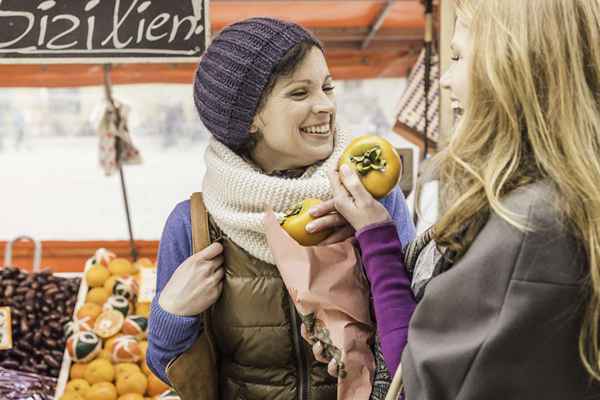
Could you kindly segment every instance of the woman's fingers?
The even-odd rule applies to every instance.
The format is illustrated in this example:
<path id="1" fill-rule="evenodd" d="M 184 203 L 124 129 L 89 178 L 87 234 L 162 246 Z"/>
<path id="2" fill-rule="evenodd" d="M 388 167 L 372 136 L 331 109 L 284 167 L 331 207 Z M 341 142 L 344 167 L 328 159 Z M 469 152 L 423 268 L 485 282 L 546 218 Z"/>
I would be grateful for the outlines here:
<path id="1" fill-rule="evenodd" d="M 335 231 L 320 243 L 318 245 L 327 245 L 336 243 L 344 241 L 353 236 L 355 232 L 354 228 L 349 225 Z"/>
<path id="2" fill-rule="evenodd" d="M 333 200 L 335 207 L 339 213 L 343 215 L 347 220 L 347 213 L 352 211 L 353 208 L 355 208 L 355 203 L 350 193 L 349 193 L 341 182 L 337 171 L 333 170 L 328 171 L 328 176 L 333 193 L 334 197 Z"/>
<path id="3" fill-rule="evenodd" d="M 223 255 L 219 255 L 208 261 L 206 262 L 210 262 L 210 273 L 214 273 L 216 271 L 220 268 L 224 261 L 224 259 Z"/>
<path id="4" fill-rule="evenodd" d="M 330 213 L 335 212 L 335 205 L 333 199 L 332 199 L 321 202 L 317 205 L 312 207 L 309 211 L 310 215 L 314 218 L 318 218 L 326 215 Z"/>
<path id="5" fill-rule="evenodd" d="M 342 227 L 348 224 L 347 222 L 339 213 L 335 212 L 318 218 L 307 224 L 306 229 L 307 233 L 314 233 L 334 228 Z"/>
<path id="6" fill-rule="evenodd" d="M 202 261 L 211 260 L 216 257 L 220 255 L 223 251 L 223 246 L 218 242 L 214 242 L 202 250 L 192 255 L 189 259 L 196 261 Z"/>
<path id="7" fill-rule="evenodd" d="M 359 177 L 356 172 L 346 165 L 342 165 L 340 169 L 339 179 L 342 184 L 349 194 L 355 201 L 359 205 L 366 204 L 373 199 L 372 195 L 368 192 L 361 182 Z"/>
<path id="8" fill-rule="evenodd" d="M 223 268 L 219 268 L 219 269 L 215 271 L 211 278 L 213 283 L 215 286 L 219 283 L 224 279 L 225 273 Z"/>
<path id="9" fill-rule="evenodd" d="M 351 195 L 346 189 L 340 180 L 340 175 L 339 177 L 338 171 L 332 169 L 328 171 L 328 178 L 333 192 L 334 198 L 340 198 L 342 197 L 351 199 Z"/>

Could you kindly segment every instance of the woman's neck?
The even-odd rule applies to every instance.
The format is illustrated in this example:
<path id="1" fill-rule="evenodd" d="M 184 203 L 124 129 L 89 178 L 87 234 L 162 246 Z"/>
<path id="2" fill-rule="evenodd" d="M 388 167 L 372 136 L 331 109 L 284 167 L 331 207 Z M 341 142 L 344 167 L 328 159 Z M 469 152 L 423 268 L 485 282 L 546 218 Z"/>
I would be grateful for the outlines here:
<path id="1" fill-rule="evenodd" d="M 241 156 L 245 161 L 261 170 L 265 174 L 270 176 L 274 176 L 292 178 L 297 178 L 301 176 L 309 166 L 306 166 L 295 168 L 294 167 L 288 168 L 283 167 L 282 169 L 277 168 L 277 166 L 266 163 L 262 163 L 258 160 L 253 155 L 245 154 L 241 154 Z"/>
<path id="2" fill-rule="evenodd" d="M 287 160 L 283 160 L 273 157 L 272 151 L 260 151 L 262 150 L 258 144 L 249 155 L 249 157 L 255 165 L 259 167 L 264 173 L 268 175 L 272 175 L 278 171 L 284 171 L 300 169 L 306 169 L 308 166 L 299 166 L 293 165 Z"/>

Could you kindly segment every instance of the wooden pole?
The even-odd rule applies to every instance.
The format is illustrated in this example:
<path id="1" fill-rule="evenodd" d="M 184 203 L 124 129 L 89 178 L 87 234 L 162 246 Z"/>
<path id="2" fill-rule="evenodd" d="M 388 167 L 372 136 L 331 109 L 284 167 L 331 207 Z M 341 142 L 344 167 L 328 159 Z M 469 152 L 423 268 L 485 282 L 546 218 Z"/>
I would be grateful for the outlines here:
<path id="1" fill-rule="evenodd" d="M 430 100 L 431 78 L 431 69 L 433 38 L 433 0 L 425 0 L 425 66 L 424 89 L 425 103 L 424 114 L 425 122 L 423 135 L 424 141 L 424 146 L 422 159 L 426 161 L 429 150 L 429 118 Z"/>
<path id="2" fill-rule="evenodd" d="M 116 135 L 115 140 L 115 151 L 116 161 L 120 177 L 121 187 L 126 217 L 129 236 L 130 252 L 133 261 L 137 261 L 138 257 L 138 253 L 135 241 L 133 237 L 132 225 L 125 180 L 122 165 L 120 158 L 122 149 L 122 143 L 120 138 Z M 120 120 L 121 116 L 112 95 L 112 86 L 110 76 L 111 68 L 111 64 L 104 64 L 104 84 L 106 98 L 116 116 L 116 123 L 117 129 L 120 125 Z"/>
<path id="3" fill-rule="evenodd" d="M 376 18 L 374 22 L 371 26 L 367 35 L 361 45 L 361 50 L 365 50 L 379 30 L 391 8 L 395 0 L 387 0 L 387 3 L 384 5 L 379 14 Z"/>

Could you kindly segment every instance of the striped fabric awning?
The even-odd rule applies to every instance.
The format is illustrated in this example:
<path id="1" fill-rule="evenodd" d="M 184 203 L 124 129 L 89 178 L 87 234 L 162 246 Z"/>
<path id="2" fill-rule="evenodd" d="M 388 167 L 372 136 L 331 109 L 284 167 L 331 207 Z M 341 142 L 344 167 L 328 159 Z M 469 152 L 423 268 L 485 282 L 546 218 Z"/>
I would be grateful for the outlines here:
<path id="1" fill-rule="evenodd" d="M 425 74 L 425 51 L 423 48 L 415 65 L 408 76 L 406 89 L 401 98 L 399 103 L 397 120 L 399 123 L 421 135 L 423 135 L 425 127 L 425 84 L 424 80 Z M 427 137 L 436 145 L 438 141 L 440 125 L 439 120 L 440 94 L 440 68 L 438 55 L 433 51 L 431 63 L 431 86 L 428 94 L 430 103 L 429 104 L 428 117 L 429 123 Z"/>

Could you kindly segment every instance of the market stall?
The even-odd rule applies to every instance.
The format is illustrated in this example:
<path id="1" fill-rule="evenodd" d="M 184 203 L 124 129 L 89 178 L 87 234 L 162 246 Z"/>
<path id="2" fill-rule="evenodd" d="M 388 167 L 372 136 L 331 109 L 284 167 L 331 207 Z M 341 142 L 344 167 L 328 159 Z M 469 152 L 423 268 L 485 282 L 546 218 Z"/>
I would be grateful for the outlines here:
<path id="1" fill-rule="evenodd" d="M 424 25 L 423 7 L 420 0 L 401 1 L 366 0 L 356 1 L 226 1 L 212 0 L 208 6 L 210 28 L 206 30 L 216 34 L 222 27 L 235 21 L 253 15 L 267 15 L 288 19 L 302 24 L 313 30 L 326 45 L 328 62 L 336 79 L 363 79 L 380 77 L 406 77 L 409 68 L 413 66 L 423 45 Z M 100 86 L 104 84 L 104 67 L 86 58 L 73 59 L 77 54 L 61 50 L 72 59 L 69 63 L 59 63 L 57 59 L 24 61 L 23 57 L 11 58 L 9 53 L 3 52 L 0 58 L 0 87 L 77 87 L 93 85 Z M 116 61 L 112 63 L 110 75 L 113 85 L 137 83 L 191 83 L 195 63 L 164 59 L 163 61 L 149 63 Z M 49 240 L 44 243 L 44 264 L 55 265 L 58 271 L 79 271 L 84 260 L 96 249 L 102 247 L 110 248 L 119 256 L 128 256 L 129 244 L 123 241 L 74 241 Z M 26 268 L 31 268 L 31 248 L 26 246 L 16 246 L 13 259 Z M 152 257 L 156 254 L 157 241 L 136 241 L 140 257 Z M 70 13 L 79 16 L 81 23 L 90 17 L 82 10 L 75 10 Z M 38 18 L 56 18 L 52 13 L 55 7 L 39 14 Z M 134 22 L 133 30 L 139 29 L 141 19 L 138 15 L 130 20 Z M 4 251 L 6 237 L 0 239 L 0 252 Z M 2 7 L 9 7 L 11 2 L 4 1 Z M 24 48 L 27 44 L 23 42 L 14 44 Z M 22 39 L 34 40 L 32 34 Z M 128 29 L 124 20 L 121 29 Z M 39 29 L 41 25 L 36 24 L 33 29 Z M 121 2 L 121 8 L 125 9 L 125 3 Z M 47 56 L 43 53 L 35 57 Z M 96 16 L 96 26 L 99 20 Z"/>

